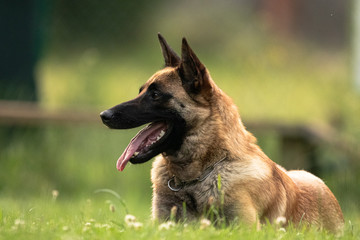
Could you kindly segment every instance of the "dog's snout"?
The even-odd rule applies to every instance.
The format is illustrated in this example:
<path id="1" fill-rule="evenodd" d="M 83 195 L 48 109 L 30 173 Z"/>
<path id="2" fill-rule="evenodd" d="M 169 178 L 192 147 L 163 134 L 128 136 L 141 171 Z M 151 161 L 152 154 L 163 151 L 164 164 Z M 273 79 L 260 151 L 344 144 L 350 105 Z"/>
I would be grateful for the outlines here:
<path id="1" fill-rule="evenodd" d="M 104 123 L 109 121 L 111 120 L 113 116 L 113 112 L 109 110 L 106 110 L 102 112 L 101 111 L 100 116 L 101 118 Z"/>

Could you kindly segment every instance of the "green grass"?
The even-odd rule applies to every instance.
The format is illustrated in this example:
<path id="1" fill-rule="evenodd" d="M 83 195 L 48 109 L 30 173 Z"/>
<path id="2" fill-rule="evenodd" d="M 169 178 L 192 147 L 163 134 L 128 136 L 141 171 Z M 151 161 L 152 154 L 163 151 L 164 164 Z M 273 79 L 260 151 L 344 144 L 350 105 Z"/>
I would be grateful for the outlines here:
<path id="1" fill-rule="evenodd" d="M 125 172 L 121 173 L 116 170 L 116 161 L 130 140 L 137 130 L 119 131 L 111 131 L 101 125 L 98 127 L 77 125 L 79 126 L 44 126 L 40 128 L 26 127 L 15 129 L 0 127 L 0 143 L 2 147 L 0 154 L 1 163 L 0 182 L 0 191 L 2 195 L 15 197 L 36 197 L 40 198 L 55 189 L 61 192 L 61 197 L 70 198 L 94 192 L 96 189 L 109 188 L 113 189 L 130 201 L 141 202 L 144 197 L 151 198 L 150 170 L 151 162 L 135 166 L 128 166 Z M 148 207 L 150 203 L 144 202 Z"/>
<path id="2" fill-rule="evenodd" d="M 320 230 L 289 227 L 285 229 L 281 229 L 274 225 L 263 225 L 261 231 L 258 231 L 254 228 L 241 225 L 235 225 L 217 228 L 213 226 L 208 226 L 197 222 L 176 224 L 168 229 L 150 221 L 149 218 L 135 220 L 143 224 L 139 228 L 129 224 L 125 221 L 126 212 L 123 206 L 114 196 L 104 194 L 88 196 L 90 198 L 66 199 L 54 199 L 49 192 L 49 195 L 40 199 L 20 199 L 0 198 L 0 239 L 197 239 L 286 239 L 359 239 L 360 235 L 359 226 L 359 218 L 355 221 L 347 220 L 344 235 L 338 238 L 329 233 Z"/>
<path id="3" fill-rule="evenodd" d="M 158 230 L 159 226 L 150 222 L 151 191 L 150 174 L 151 161 L 141 165 L 129 165 L 124 172 L 118 172 L 115 167 L 116 160 L 136 130 L 118 131 L 111 131 L 101 127 L 87 126 L 48 126 L 40 128 L 22 128 L 7 137 L 8 128 L 0 128 L 2 150 L 0 154 L 1 161 L 0 184 L 0 239 L 156 239 L 214 239 L 225 238 L 236 239 L 334 239 L 333 236 L 321 231 L 312 230 L 308 231 L 289 228 L 285 233 L 277 230 L 274 226 L 265 226 L 258 232 L 243 226 L 236 226 L 217 229 L 212 227 L 205 230 L 199 230 L 199 223 L 186 226 L 180 224 L 169 230 Z M 324 179 L 339 200 L 346 217 L 346 231 L 343 239 L 356 239 L 359 235 L 360 216 L 357 201 L 359 195 L 359 176 L 349 167 L 330 172 Z M 126 213 L 134 214 L 143 225 L 142 229 L 136 230 L 123 223 Z M 112 189 L 119 194 L 126 205 L 127 211 L 117 197 L 106 191 L 97 191 L 104 188 Z M 262 141 L 262 147 L 272 154 L 272 140 Z M 52 196 L 52 190 L 60 191 L 56 201 Z M 110 205 L 114 205 L 115 212 L 110 211 Z"/>

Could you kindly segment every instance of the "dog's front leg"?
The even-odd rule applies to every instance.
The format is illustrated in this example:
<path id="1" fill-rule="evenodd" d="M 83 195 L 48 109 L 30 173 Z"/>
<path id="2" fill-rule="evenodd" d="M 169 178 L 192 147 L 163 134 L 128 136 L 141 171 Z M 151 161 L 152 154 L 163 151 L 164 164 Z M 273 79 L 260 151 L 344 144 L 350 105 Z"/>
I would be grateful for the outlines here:
<path id="1" fill-rule="evenodd" d="M 260 222 L 257 211 L 252 205 L 242 205 L 237 211 L 240 222 L 252 227 L 253 226 L 255 225 L 258 230 L 260 230 Z"/>
<path id="2" fill-rule="evenodd" d="M 153 195 L 152 206 L 152 217 L 154 221 L 159 221 L 161 222 L 169 220 L 171 215 L 171 209 L 174 205 L 169 202 L 167 196 L 162 194 L 156 193 L 154 191 Z"/>
<path id="3" fill-rule="evenodd" d="M 171 194 L 157 193 L 153 192 L 152 211 L 152 216 L 153 220 L 158 221 L 164 221 L 173 220 L 177 221 L 182 220 L 191 220 L 196 218 L 195 212 L 190 209 L 186 207 L 186 205 L 183 200 L 171 192 Z"/>
<path id="4" fill-rule="evenodd" d="M 240 192 L 242 193 L 238 192 L 235 196 L 235 194 L 229 194 L 228 198 L 225 197 L 225 215 L 227 219 L 232 219 L 236 218 L 240 221 L 239 222 L 249 226 L 254 226 L 254 224 L 256 225 L 257 229 L 260 229 L 260 222 L 257 209 L 253 203 L 253 199 L 250 196 L 248 192 L 244 191 Z"/>

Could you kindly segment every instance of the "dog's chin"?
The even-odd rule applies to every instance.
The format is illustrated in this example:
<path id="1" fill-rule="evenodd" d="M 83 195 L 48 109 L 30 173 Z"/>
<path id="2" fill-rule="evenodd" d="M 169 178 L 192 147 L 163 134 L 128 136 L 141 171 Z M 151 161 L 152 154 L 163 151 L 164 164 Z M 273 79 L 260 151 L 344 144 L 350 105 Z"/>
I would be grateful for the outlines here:
<path id="1" fill-rule="evenodd" d="M 144 153 L 140 153 L 136 156 L 132 156 L 129 161 L 130 163 L 135 164 L 139 164 L 144 163 L 150 160 L 157 155 L 161 153 L 161 151 L 156 151 L 156 149 L 152 150 L 150 150 Z"/>

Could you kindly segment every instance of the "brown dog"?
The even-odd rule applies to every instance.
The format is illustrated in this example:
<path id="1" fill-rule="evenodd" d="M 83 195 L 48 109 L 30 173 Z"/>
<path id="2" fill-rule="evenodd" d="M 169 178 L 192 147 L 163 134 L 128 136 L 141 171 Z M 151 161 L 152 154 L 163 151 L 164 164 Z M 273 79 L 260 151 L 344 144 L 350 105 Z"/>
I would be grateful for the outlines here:
<path id="1" fill-rule="evenodd" d="M 181 59 L 169 46 L 159 33 L 159 38 L 165 62 L 165 68 L 157 72 L 140 88 L 139 95 L 133 100 L 123 103 L 101 113 L 102 120 L 108 127 L 118 129 L 134 128 L 144 124 L 151 123 L 134 137 L 117 162 L 117 168 L 122 171 L 128 162 L 141 163 L 161 154 L 154 162 L 152 170 L 153 196 L 153 215 L 155 219 L 168 220 L 172 212 L 178 220 L 184 216 L 188 219 L 200 218 L 214 205 L 221 209 L 221 216 L 230 221 L 237 219 L 248 224 L 257 224 L 267 221 L 273 222 L 279 217 L 286 217 L 286 222 L 291 221 L 296 225 L 300 223 L 313 224 L 337 233 L 343 228 L 344 221 L 341 209 L 335 197 L 322 180 L 305 171 L 286 171 L 267 157 L 256 143 L 255 137 L 247 131 L 241 121 L 236 107 L 232 101 L 214 82 L 205 66 L 201 63 L 184 38 L 182 42 L 182 52 Z"/>

